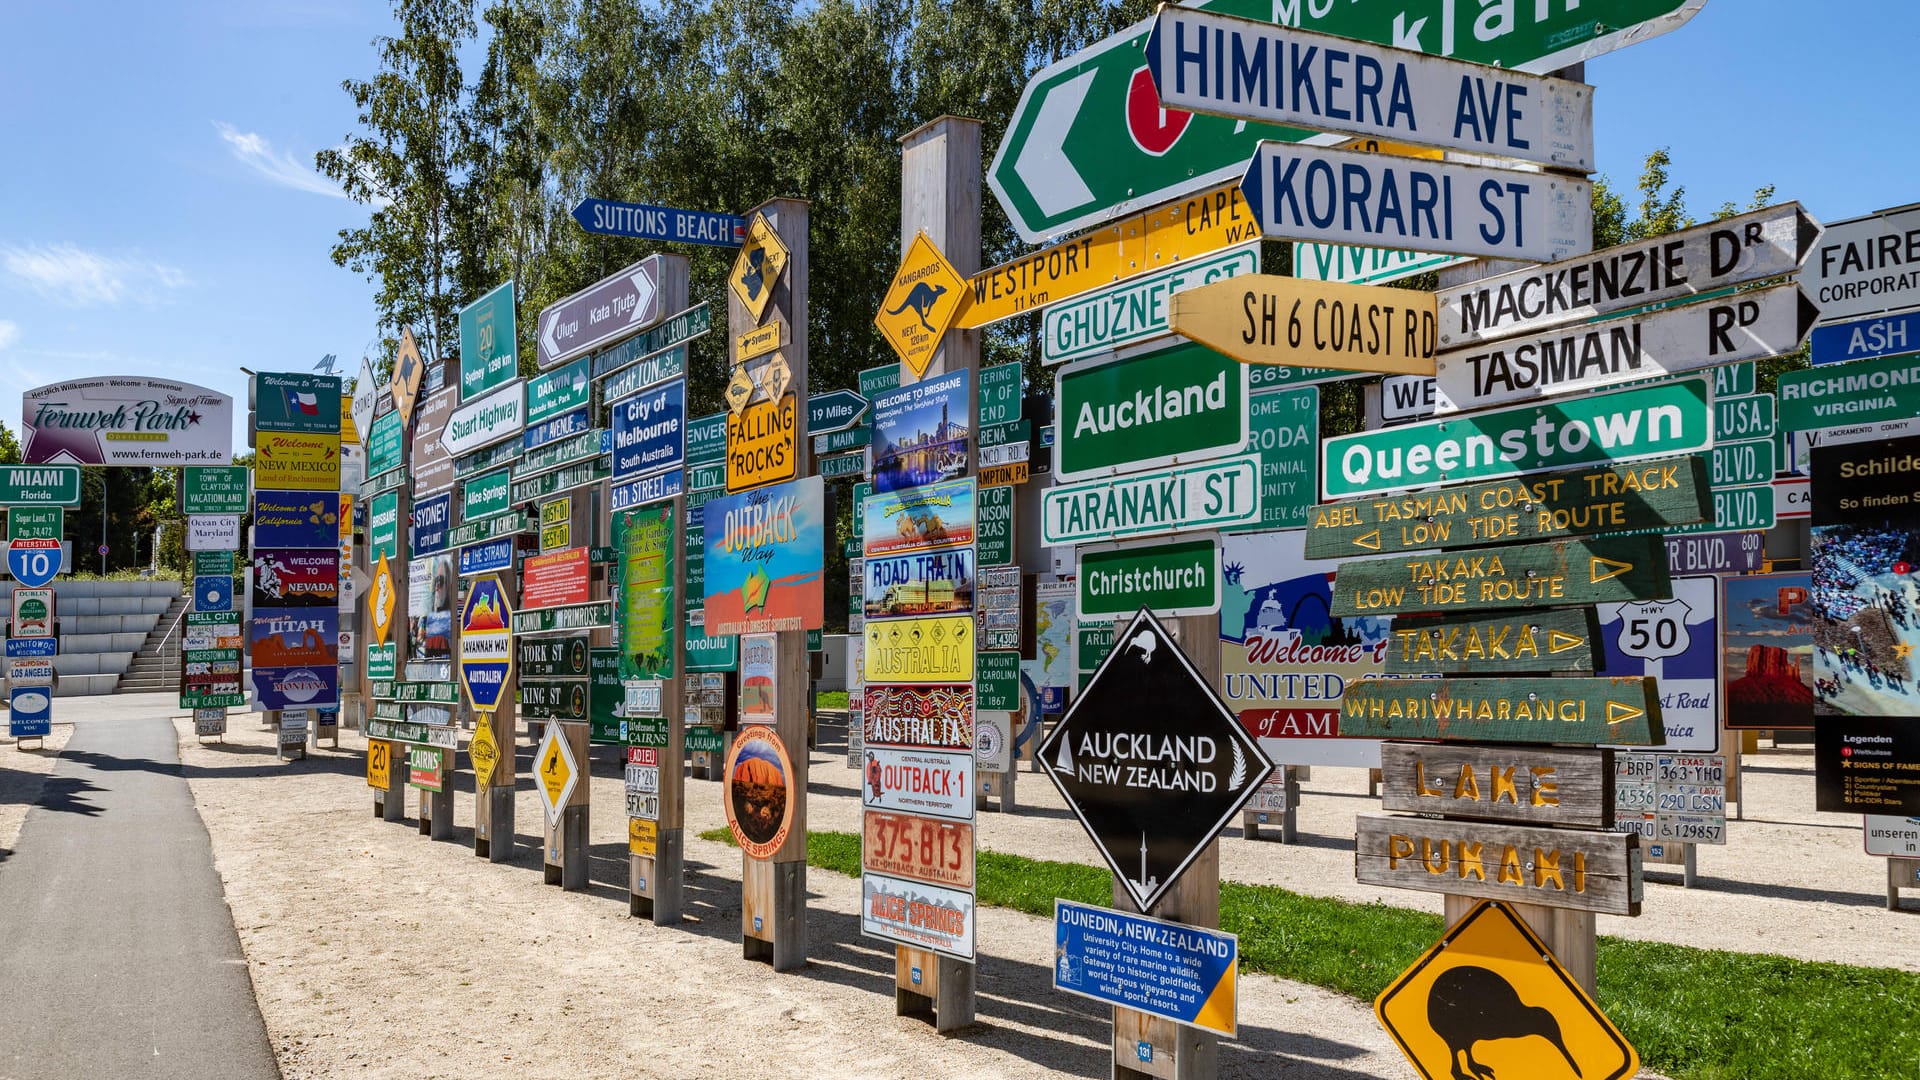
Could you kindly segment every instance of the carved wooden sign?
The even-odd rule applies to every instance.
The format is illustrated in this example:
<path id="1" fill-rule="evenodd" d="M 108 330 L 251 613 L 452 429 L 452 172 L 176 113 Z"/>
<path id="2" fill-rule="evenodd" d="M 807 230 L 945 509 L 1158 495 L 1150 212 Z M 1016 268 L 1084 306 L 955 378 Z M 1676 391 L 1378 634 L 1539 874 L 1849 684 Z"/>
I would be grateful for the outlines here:
<path id="1" fill-rule="evenodd" d="M 1593 644 L 1598 621 L 1591 609 L 1576 609 L 1518 612 L 1500 616 L 1405 620 L 1396 620 L 1390 631 L 1385 672 L 1390 675 L 1464 674 L 1591 673 L 1595 669 Z"/>
<path id="2" fill-rule="evenodd" d="M 1520 743 L 1616 744 L 1639 746 L 1661 745 L 1665 739 L 1655 682 L 1651 677 L 1596 678 L 1590 677 L 1524 678 L 1369 679 L 1347 684 L 1341 704 L 1340 736 L 1355 737 Z"/>
<path id="3" fill-rule="evenodd" d="M 1556 750 L 1527 746 L 1469 746 L 1387 742 L 1381 746 L 1383 809 L 1468 819 L 1512 822 L 1539 826 L 1612 830 L 1614 821 L 1614 773 L 1610 750 Z"/>
<path id="4" fill-rule="evenodd" d="M 1356 879 L 1362 883 L 1632 916 L 1640 913 L 1643 889 L 1638 835 L 1581 831 L 1364 813 L 1357 818 Z"/>
<path id="5" fill-rule="evenodd" d="M 1631 601 L 1666 596 L 1671 588 L 1663 539 L 1656 534 L 1561 541 L 1469 552 L 1422 555 L 1342 563 L 1336 572 L 1332 615 L 1345 616 L 1543 607 Z"/>

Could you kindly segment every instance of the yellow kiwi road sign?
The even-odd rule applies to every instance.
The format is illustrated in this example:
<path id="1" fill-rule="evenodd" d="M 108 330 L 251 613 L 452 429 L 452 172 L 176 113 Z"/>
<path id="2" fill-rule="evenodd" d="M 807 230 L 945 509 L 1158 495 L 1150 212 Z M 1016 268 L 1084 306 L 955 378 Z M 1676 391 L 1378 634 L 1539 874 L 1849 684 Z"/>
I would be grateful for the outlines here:
<path id="1" fill-rule="evenodd" d="M 746 240 L 736 258 L 729 276 L 730 286 L 746 307 L 756 325 L 763 320 L 775 286 L 787 263 L 789 252 L 764 214 L 756 214 L 749 227 Z"/>
<path id="2" fill-rule="evenodd" d="M 975 274 L 968 281 L 969 301 L 956 323 L 960 328 L 977 328 L 1038 309 L 1186 259 L 1259 238 L 1258 224 L 1234 182 L 1156 207 Z"/>
<path id="3" fill-rule="evenodd" d="M 1510 907 L 1498 901 L 1484 901 L 1473 908 L 1375 1000 L 1376 1017 L 1424 1080 L 1448 1080 L 1463 1076 L 1497 1076 L 1589 1080 L 1625 1080 L 1640 1069 L 1636 1051 Z"/>
<path id="4" fill-rule="evenodd" d="M 1377 286 L 1354 285 L 1269 275 L 1240 275 L 1172 295 L 1170 325 L 1175 332 L 1244 363 L 1326 368 L 1395 374 L 1433 375 L 1437 332 L 1435 299 L 1431 293 Z"/>
<path id="5" fill-rule="evenodd" d="M 923 231 L 916 234 L 885 295 L 873 322 L 916 378 L 925 373 L 945 332 L 949 329 L 966 301 L 966 282 Z"/>

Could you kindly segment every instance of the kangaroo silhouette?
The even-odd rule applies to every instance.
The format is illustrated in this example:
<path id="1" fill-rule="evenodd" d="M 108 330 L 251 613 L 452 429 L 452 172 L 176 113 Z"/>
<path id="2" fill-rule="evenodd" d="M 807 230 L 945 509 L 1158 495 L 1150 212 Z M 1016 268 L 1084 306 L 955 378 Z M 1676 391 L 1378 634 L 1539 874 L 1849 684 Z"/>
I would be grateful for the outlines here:
<path id="1" fill-rule="evenodd" d="M 924 282 L 915 283 L 902 304 L 886 313 L 890 315 L 897 315 L 910 307 L 914 309 L 924 328 L 930 333 L 935 332 L 927 317 L 933 305 L 946 290 L 946 286 Z"/>
<path id="2" fill-rule="evenodd" d="M 1564 1043 L 1557 1021 L 1548 1009 L 1523 1005 L 1512 985 L 1495 972 L 1475 965 L 1448 969 L 1436 979 L 1429 994 L 1428 1023 L 1449 1047 L 1453 1080 L 1496 1080 L 1492 1069 L 1475 1060 L 1471 1049 L 1479 1041 L 1537 1036 L 1547 1039 L 1559 1050 L 1577 1077 L 1583 1075 Z"/>

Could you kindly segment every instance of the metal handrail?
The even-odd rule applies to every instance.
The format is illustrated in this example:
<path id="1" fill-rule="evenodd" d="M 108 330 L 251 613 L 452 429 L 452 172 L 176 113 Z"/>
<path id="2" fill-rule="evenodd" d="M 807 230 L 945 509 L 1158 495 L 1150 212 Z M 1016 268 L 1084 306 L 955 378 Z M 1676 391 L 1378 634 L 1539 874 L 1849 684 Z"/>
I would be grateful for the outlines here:
<path id="1" fill-rule="evenodd" d="M 168 658 L 178 655 L 177 650 L 171 649 L 169 644 L 180 629 L 184 621 L 185 615 L 192 610 L 193 605 L 189 602 L 182 610 L 164 636 L 159 647 L 159 657 L 162 662 L 162 669 L 163 673 L 173 666 L 178 666 L 169 664 Z"/>

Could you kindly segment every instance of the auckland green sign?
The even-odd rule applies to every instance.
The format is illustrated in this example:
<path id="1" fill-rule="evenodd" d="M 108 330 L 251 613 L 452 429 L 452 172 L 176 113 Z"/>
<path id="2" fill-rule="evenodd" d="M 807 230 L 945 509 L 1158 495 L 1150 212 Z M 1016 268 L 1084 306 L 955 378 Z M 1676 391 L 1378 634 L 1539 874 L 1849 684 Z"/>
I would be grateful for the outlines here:
<path id="1" fill-rule="evenodd" d="M 1248 441 L 1248 366 L 1201 345 L 1189 343 L 1127 359 L 1072 364 L 1060 369 L 1057 376 L 1058 419 L 1062 435 L 1055 453 L 1055 470 L 1063 480 L 1108 475 L 1114 471 L 1204 460 L 1240 451 Z"/>

